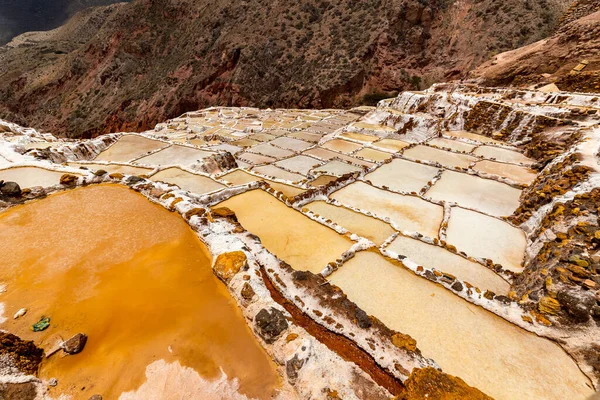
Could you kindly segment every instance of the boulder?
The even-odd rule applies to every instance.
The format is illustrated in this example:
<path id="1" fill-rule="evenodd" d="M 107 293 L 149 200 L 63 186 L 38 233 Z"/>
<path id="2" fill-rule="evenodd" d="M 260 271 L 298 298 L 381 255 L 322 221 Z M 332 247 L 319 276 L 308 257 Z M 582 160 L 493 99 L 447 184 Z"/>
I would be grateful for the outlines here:
<path id="1" fill-rule="evenodd" d="M 75 175 L 69 174 L 65 174 L 61 176 L 60 180 L 60 184 L 67 186 L 71 186 L 76 184 L 78 177 Z"/>
<path id="2" fill-rule="evenodd" d="M 211 214 L 216 217 L 230 218 L 235 221 L 237 222 L 237 218 L 235 212 L 230 209 L 226 207 L 218 207 L 220 208 L 215 208 L 211 210 Z"/>
<path id="3" fill-rule="evenodd" d="M 20 187 L 17 183 L 13 182 L 4 182 L 0 187 L 0 193 L 3 195 L 11 197 L 16 197 L 20 196 L 22 192 Z"/>
<path id="4" fill-rule="evenodd" d="M 112 179 L 120 180 L 124 178 L 124 175 L 120 173 L 112 173 L 108 176 Z"/>
<path id="5" fill-rule="evenodd" d="M 580 289 L 565 289 L 557 292 L 557 299 L 560 304 L 567 312 L 570 317 L 577 322 L 587 322 L 590 318 L 592 312 L 592 308 L 597 304 L 593 294 L 588 291 L 584 291 Z"/>
<path id="6" fill-rule="evenodd" d="M 243 298 L 247 301 L 251 301 L 255 294 L 254 290 L 248 282 L 245 282 L 242 288 L 241 293 L 242 298 Z"/>
<path id="7" fill-rule="evenodd" d="M 134 185 L 145 180 L 142 178 L 138 176 L 130 176 L 124 181 L 129 185 Z"/>
<path id="8" fill-rule="evenodd" d="M 81 352 L 85 346 L 87 341 L 87 335 L 82 333 L 78 333 L 63 343 L 62 347 L 64 352 L 72 355 L 77 354 Z"/>
<path id="9" fill-rule="evenodd" d="M 294 281 L 306 281 L 309 277 L 309 272 L 305 271 L 295 271 L 292 273 L 292 277 Z"/>
<path id="10" fill-rule="evenodd" d="M 358 326 L 363 329 L 367 329 L 371 327 L 372 326 L 372 322 L 370 318 L 367 313 L 363 310 L 359 308 L 357 308 L 355 312 L 356 321 Z"/>
<path id="11" fill-rule="evenodd" d="M 547 314 L 553 315 L 558 314 L 561 308 L 559 302 L 551 297 L 545 296 L 540 301 L 538 305 L 538 308 L 540 312 Z"/>
<path id="12" fill-rule="evenodd" d="M 235 252 L 224 253 L 218 256 L 215 262 L 214 269 L 216 275 L 222 280 L 227 284 L 241 269 L 246 267 L 247 263 L 247 259 L 245 253 L 242 251 L 233 251 Z"/>
<path id="13" fill-rule="evenodd" d="M 407 350 L 413 352 L 417 350 L 417 341 L 410 336 L 397 332 L 392 337 L 392 342 L 396 347 Z"/>
<path id="14" fill-rule="evenodd" d="M 282 311 L 272 307 L 271 306 L 270 311 L 266 309 L 261 309 L 254 318 L 255 322 L 257 333 L 266 343 L 270 344 L 274 343 L 284 330 L 285 331 L 288 327 L 288 323 Z"/>
<path id="15" fill-rule="evenodd" d="M 447 374 L 433 368 L 429 367 L 424 369 L 415 368 L 409 377 L 404 383 L 406 388 L 406 392 L 403 399 L 408 400 L 435 399 L 444 399 L 448 400 L 453 399 L 488 400 L 492 400 L 492 398 L 486 395 L 479 390 L 468 385 L 461 379 Z"/>
<path id="16" fill-rule="evenodd" d="M 464 288 L 462 284 L 458 281 L 455 281 L 451 287 L 452 287 L 452 289 L 458 292 L 461 292 Z"/>
<path id="17" fill-rule="evenodd" d="M 35 400 L 38 396 L 38 392 L 36 384 L 33 382 L 26 382 L 22 383 L 0 383 L 0 399 Z"/>
<path id="18" fill-rule="evenodd" d="M 561 91 L 555 83 L 551 83 L 536 89 L 539 91 L 545 93 L 556 93 Z"/>
<path id="19" fill-rule="evenodd" d="M 286 362 L 286 373 L 288 377 L 288 381 L 293 385 L 296 381 L 298 377 L 298 373 L 305 363 L 305 359 L 299 359 L 297 355 L 293 355 L 295 356 Z"/>

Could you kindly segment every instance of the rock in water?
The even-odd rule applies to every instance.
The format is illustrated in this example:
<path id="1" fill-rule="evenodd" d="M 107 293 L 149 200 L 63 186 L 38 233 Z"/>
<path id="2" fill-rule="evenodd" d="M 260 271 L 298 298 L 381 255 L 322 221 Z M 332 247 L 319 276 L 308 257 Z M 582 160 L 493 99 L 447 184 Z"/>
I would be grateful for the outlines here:
<path id="1" fill-rule="evenodd" d="M 63 343 L 63 349 L 66 353 L 71 355 L 79 353 L 82 351 L 87 341 L 87 335 L 82 333 L 78 333 Z"/>
<path id="2" fill-rule="evenodd" d="M 27 310 L 26 308 L 22 308 L 15 313 L 13 318 L 16 319 L 20 318 L 21 317 L 26 314 Z"/>

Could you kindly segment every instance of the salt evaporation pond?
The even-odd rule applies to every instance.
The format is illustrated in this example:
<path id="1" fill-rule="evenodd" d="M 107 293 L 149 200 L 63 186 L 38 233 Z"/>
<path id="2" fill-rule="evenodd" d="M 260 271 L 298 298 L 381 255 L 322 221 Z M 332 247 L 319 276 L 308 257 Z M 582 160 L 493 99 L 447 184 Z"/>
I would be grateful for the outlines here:
<path id="1" fill-rule="evenodd" d="M 161 171 L 150 177 L 154 181 L 162 181 L 177 185 L 182 189 L 188 191 L 198 194 L 203 194 L 219 190 L 227 186 L 215 181 L 208 177 L 191 173 L 175 167 L 173 167 Z"/>
<path id="2" fill-rule="evenodd" d="M 384 139 L 379 141 L 372 144 L 373 147 L 386 151 L 392 152 L 394 153 L 399 151 L 408 146 L 409 146 L 409 143 L 394 139 Z"/>
<path id="3" fill-rule="evenodd" d="M 266 156 L 277 158 L 289 157 L 294 154 L 292 151 L 284 149 L 279 148 L 267 143 L 264 143 L 253 147 L 249 149 L 249 151 Z"/>
<path id="4" fill-rule="evenodd" d="M 152 371 L 148 379 L 169 369 L 171 382 L 197 374 L 195 385 L 213 385 L 225 373 L 231 386 L 235 387 L 234 379 L 239 379 L 239 392 L 252 397 L 268 398 L 279 385 L 279 378 L 273 363 L 258 344 L 224 285 L 213 275 L 209 251 L 182 219 L 127 188 L 115 185 L 103 185 L 71 190 L 0 213 L 0 252 L 3 256 L 3 267 L 0 271 L 0 281 L 7 286 L 7 292 L 0 295 L 8 319 L 0 327 L 35 343 L 47 351 L 54 346 L 59 337 L 66 339 L 79 332 L 89 335 L 87 345 L 80 354 L 68 356 L 57 354 L 43 360 L 39 376 L 45 379 L 56 378 L 59 385 L 49 390 L 52 397 L 65 394 L 87 399 L 94 394 L 100 394 L 106 399 L 116 399 L 122 392 L 135 390 L 145 385 L 147 368 Z M 42 315 L 51 317 L 50 328 L 34 334 L 30 328 Z M 174 393 L 163 393 L 167 388 L 158 386 L 153 393 L 158 399 Z M 11 316 L 22 308 L 28 308 L 26 315 L 14 321 Z"/>
<path id="5" fill-rule="evenodd" d="M 446 167 L 453 167 L 468 168 L 470 164 L 478 160 L 477 158 L 469 155 L 442 150 L 427 146 L 419 145 L 403 151 L 403 156 L 410 159 L 417 160 L 436 162 Z"/>
<path id="6" fill-rule="evenodd" d="M 94 160 L 99 161 L 127 162 L 152 151 L 167 147 L 170 144 L 137 135 L 123 135 L 120 139 L 98 155 Z"/>
<path id="7" fill-rule="evenodd" d="M 375 165 L 370 162 L 354 157 L 319 147 L 315 147 L 310 149 L 303 152 L 304 155 L 309 155 L 319 159 L 328 161 L 336 158 L 342 161 L 345 161 L 355 165 L 364 166 L 370 168 Z"/>
<path id="8" fill-rule="evenodd" d="M 447 170 L 442 173 L 441 178 L 426 192 L 425 196 L 438 201 L 454 202 L 462 206 L 472 208 L 496 216 L 509 216 L 516 210 L 520 203 L 521 190 L 512 187 L 503 183 L 489 179 L 485 179 L 471 175 Z"/>
<path id="9" fill-rule="evenodd" d="M 475 141 L 480 143 L 495 144 L 504 144 L 503 142 L 481 135 L 474 133 L 463 131 L 445 131 L 442 135 L 458 139 L 465 139 Z"/>
<path id="10" fill-rule="evenodd" d="M 245 162 L 253 165 L 257 165 L 269 163 L 270 163 L 277 160 L 274 158 L 258 154 L 246 152 L 244 152 L 237 155 L 235 157 Z"/>
<path id="11" fill-rule="evenodd" d="M 214 154 L 214 153 L 197 149 L 195 148 L 177 145 L 173 145 L 171 146 L 152 154 L 136 160 L 134 164 L 157 165 L 190 165 L 196 163 L 205 158 Z"/>
<path id="12" fill-rule="evenodd" d="M 377 162 L 386 160 L 391 158 L 393 154 L 369 148 L 364 148 L 354 154 L 355 156 L 364 158 L 365 159 Z"/>
<path id="13" fill-rule="evenodd" d="M 29 188 L 37 186 L 48 187 L 59 184 L 60 179 L 64 172 L 49 170 L 43 168 L 33 167 L 14 167 L 16 168 L 11 168 L 0 170 L 0 180 L 17 182 L 21 188 Z"/>
<path id="14" fill-rule="evenodd" d="M 486 258 L 500 264 L 506 269 L 516 272 L 522 272 L 523 259 L 527 245 L 527 241 L 523 231 L 502 220 L 485 215 L 478 212 L 464 209 L 460 207 L 452 207 L 447 230 L 447 242 L 469 255 L 475 257 Z"/>
<path id="15" fill-rule="evenodd" d="M 443 138 L 434 138 L 427 142 L 428 145 L 435 146 L 443 148 L 448 148 L 455 151 L 466 152 L 470 152 L 476 147 L 470 144 L 451 139 Z"/>
<path id="16" fill-rule="evenodd" d="M 495 175 L 507 178 L 517 183 L 528 185 L 532 183 L 536 179 L 537 175 L 536 171 L 528 168 L 517 165 L 486 160 L 475 163 L 473 170 L 493 175 Z"/>
<path id="17" fill-rule="evenodd" d="M 269 184 L 270 187 L 282 193 L 287 197 L 294 197 L 306 191 L 306 189 L 299 188 L 257 176 L 253 175 L 242 170 L 237 170 L 223 175 L 218 178 L 234 185 L 241 185 L 253 182 L 263 181 Z"/>
<path id="18" fill-rule="evenodd" d="M 349 154 L 363 147 L 363 146 L 355 143 L 340 139 L 334 139 L 327 142 L 321 147 L 335 151 L 347 154 Z"/>
<path id="19" fill-rule="evenodd" d="M 460 279 L 468 282 L 483 290 L 491 290 L 498 294 L 507 294 L 509 290 L 509 284 L 493 271 L 482 265 L 468 260 L 441 247 L 425 243 L 419 240 L 403 236 L 398 236 L 386 249 L 403 256 L 407 257 L 412 261 L 422 266 L 429 268 L 433 268 L 439 271 L 452 274 Z"/>
<path id="20" fill-rule="evenodd" d="M 526 399 L 531 400 L 547 400 L 584 399 L 593 393 L 588 379 L 579 369 L 575 363 L 557 344 L 526 331 L 481 308 L 467 302 L 439 285 L 419 277 L 399 264 L 390 262 L 376 252 L 360 252 L 330 276 L 330 280 L 370 315 L 375 316 L 391 328 L 412 336 L 425 357 L 432 357 L 445 372 L 457 376 L 498 400 Z"/>
<path id="21" fill-rule="evenodd" d="M 253 168 L 253 172 L 254 171 L 260 174 L 278 179 L 285 180 L 293 182 L 299 182 L 306 179 L 306 177 L 299 174 L 286 171 L 273 165 L 264 165 L 257 167 Z"/>
<path id="22" fill-rule="evenodd" d="M 378 219 L 362 214 L 341 206 L 337 206 L 329 204 L 324 201 L 315 201 L 304 206 L 306 209 L 324 218 L 332 221 L 346 229 L 350 232 L 368 239 L 378 245 L 383 244 L 395 231 L 390 225 Z"/>
<path id="23" fill-rule="evenodd" d="M 525 156 L 521 153 L 516 151 L 500 148 L 492 146 L 481 146 L 476 149 L 473 153 L 477 155 L 482 156 L 488 158 L 492 158 L 502 162 L 515 163 L 531 164 L 535 163 L 535 161 Z"/>
<path id="24" fill-rule="evenodd" d="M 316 273 L 321 272 L 329 262 L 333 262 L 352 246 L 352 241 L 329 228 L 316 222 L 299 212 L 289 207 L 269 194 L 261 190 L 253 190 L 233 197 L 219 204 L 218 207 L 227 207 L 233 210 L 242 226 L 250 232 L 260 237 L 262 244 L 271 252 L 298 270 L 306 270 Z"/>
<path id="25" fill-rule="evenodd" d="M 290 137 L 309 142 L 313 143 L 317 143 L 321 139 L 323 135 L 318 133 L 314 133 L 303 131 L 298 131 L 300 132 L 295 132 L 291 133 L 288 137 Z"/>
<path id="26" fill-rule="evenodd" d="M 312 143 L 310 143 L 297 139 L 286 137 L 280 137 L 270 142 L 271 144 L 281 148 L 293 151 L 302 151 L 312 146 Z"/>
<path id="27" fill-rule="evenodd" d="M 373 185 L 380 187 L 387 187 L 393 190 L 407 192 L 418 192 L 430 182 L 438 174 L 439 170 L 434 167 L 405 160 L 399 159 L 394 159 L 391 162 L 380 167 L 372 173 L 366 175 L 365 179 L 371 181 Z"/>
<path id="28" fill-rule="evenodd" d="M 340 135 L 342 137 L 351 139 L 362 142 L 374 142 L 380 139 L 378 136 L 363 134 L 355 132 L 345 132 Z"/>
<path id="29" fill-rule="evenodd" d="M 278 167 L 303 175 L 307 175 L 312 168 L 318 166 L 323 163 L 321 161 L 314 158 L 303 155 L 298 155 L 293 157 L 281 160 L 275 163 Z"/>
<path id="30" fill-rule="evenodd" d="M 343 205 L 355 208 L 365 212 L 370 212 L 379 218 L 387 218 L 400 230 L 412 232 L 418 232 L 432 238 L 437 238 L 439 229 L 443 218 L 443 207 L 426 201 L 414 196 L 407 196 L 379 189 L 362 182 L 356 182 L 332 194 L 330 198 L 338 201 Z"/>
<path id="31" fill-rule="evenodd" d="M 328 175 L 341 176 L 352 173 L 360 172 L 362 169 L 354 165 L 348 164 L 348 163 L 336 160 L 332 160 L 321 166 L 315 168 L 311 171 L 315 174 L 324 174 Z"/>
<path id="32" fill-rule="evenodd" d="M 309 183 L 309 186 L 314 188 L 326 185 L 337 180 L 339 178 L 338 177 L 331 175 L 320 175 Z"/>

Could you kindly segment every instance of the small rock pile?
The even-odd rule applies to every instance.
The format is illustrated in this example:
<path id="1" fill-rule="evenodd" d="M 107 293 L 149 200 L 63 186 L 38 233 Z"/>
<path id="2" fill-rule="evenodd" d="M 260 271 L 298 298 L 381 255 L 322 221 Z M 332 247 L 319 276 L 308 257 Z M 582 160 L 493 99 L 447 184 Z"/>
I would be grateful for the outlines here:
<path id="1" fill-rule="evenodd" d="M 562 77 L 556 83 L 564 90 L 576 92 L 600 92 L 600 71 L 584 71 L 577 74 L 569 74 Z"/>
<path id="2" fill-rule="evenodd" d="M 589 167 L 582 165 L 574 165 L 577 160 L 577 155 L 572 155 L 560 163 L 558 163 L 545 173 L 543 175 L 539 175 L 533 183 L 522 192 L 520 205 L 511 218 L 511 222 L 517 225 L 522 223 L 531 217 L 533 213 L 541 207 L 549 203 L 555 198 L 568 192 L 576 185 L 586 179 L 591 171 Z"/>
<path id="3" fill-rule="evenodd" d="M 32 375 L 36 374 L 43 357 L 43 350 L 39 348 L 31 341 L 25 341 L 12 334 L 0 331 L 0 370 L 11 369 L 16 369 L 25 374 Z"/>
<path id="4" fill-rule="evenodd" d="M 600 3 L 596 0 L 578 0 L 573 2 L 569 8 L 561 18 L 559 24 L 561 27 L 569 23 L 593 13 L 600 10 Z"/>
<path id="5" fill-rule="evenodd" d="M 559 315 L 565 318 L 565 322 L 584 323 L 592 318 L 600 323 L 600 189 L 597 188 L 588 193 L 579 194 L 570 202 L 556 204 L 547 217 L 543 220 L 539 236 L 543 236 L 546 240 L 543 246 L 521 276 L 517 278 L 515 285 L 518 295 L 536 302 L 540 312 L 551 315 Z"/>

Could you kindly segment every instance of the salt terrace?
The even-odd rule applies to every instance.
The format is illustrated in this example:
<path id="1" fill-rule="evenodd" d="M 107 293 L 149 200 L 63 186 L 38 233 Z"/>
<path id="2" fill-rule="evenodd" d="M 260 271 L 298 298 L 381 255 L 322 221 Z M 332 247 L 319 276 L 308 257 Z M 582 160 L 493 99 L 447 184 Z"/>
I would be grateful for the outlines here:
<path id="1" fill-rule="evenodd" d="M 32 341 L 46 352 L 35 381 L 13 367 L 0 380 L 20 379 L 45 396 L 103 396 L 141 399 L 153 395 L 212 398 L 323 398 L 366 399 L 443 397 L 444 390 L 466 399 L 584 399 L 600 387 L 600 229 L 598 218 L 600 206 L 598 98 L 580 94 L 554 94 L 445 84 L 420 92 L 407 92 L 374 106 L 342 110 L 296 110 L 217 107 L 187 113 L 141 133 L 112 134 L 85 141 L 66 140 L 0 121 L 0 181 L 11 182 L 0 187 L 0 254 L 11 254 L 13 264 L 0 272 L 0 328 Z M 88 335 L 88 345 L 80 355 L 55 355 L 63 340 L 80 331 Z M 128 291 L 129 284 L 141 291 L 128 299 L 156 310 L 120 310 L 110 291 Z M 50 327 L 40 333 L 26 330 L 43 315 L 50 317 Z M 100 328 L 101 321 L 122 331 L 121 343 Z M 145 334 L 134 352 L 126 352 L 138 329 Z M 126 373 L 107 365 L 128 360 Z M 102 255 L 91 264 L 87 251 Z M 116 346 L 114 355 L 101 353 L 109 346 Z M 113 275 L 118 267 L 123 279 L 116 283 Z M 173 379 L 181 385 L 160 384 Z"/>

